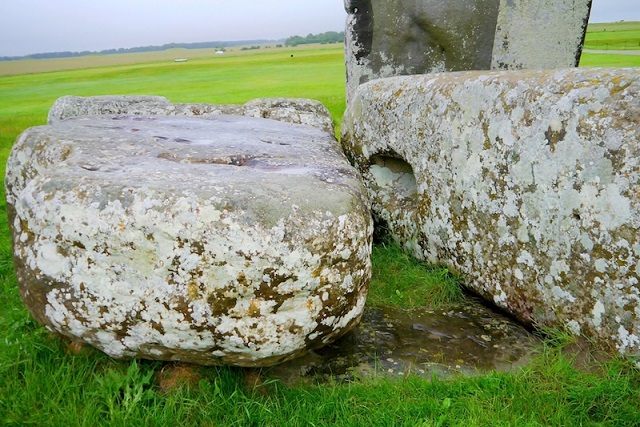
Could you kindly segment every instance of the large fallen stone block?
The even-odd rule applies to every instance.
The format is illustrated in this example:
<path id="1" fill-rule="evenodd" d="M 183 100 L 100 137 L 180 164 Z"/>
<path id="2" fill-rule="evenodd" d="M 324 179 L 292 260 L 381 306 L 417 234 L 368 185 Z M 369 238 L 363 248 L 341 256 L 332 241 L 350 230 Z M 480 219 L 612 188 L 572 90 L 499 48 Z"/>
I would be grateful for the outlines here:
<path id="1" fill-rule="evenodd" d="M 48 123 L 52 124 L 69 118 L 88 115 L 150 115 L 212 117 L 222 114 L 267 118 L 290 123 L 309 125 L 333 133 L 334 129 L 331 114 L 323 104 L 316 100 L 296 98 L 260 98 L 249 101 L 243 105 L 227 104 L 187 103 L 173 103 L 164 97 L 158 96 L 126 95 L 106 95 L 89 97 L 71 96 L 64 96 L 56 100 L 48 115 Z"/>
<path id="2" fill-rule="evenodd" d="M 391 234 L 418 258 L 447 265 L 466 276 L 467 286 L 528 323 L 544 326 L 562 326 L 577 334 L 581 333 L 602 346 L 615 346 L 619 352 L 640 354 L 640 164 L 640 69 L 570 69 L 553 71 L 493 72 L 466 72 L 380 79 L 361 86 L 343 119 L 342 142 L 348 154 L 366 179 L 376 220 L 386 224 Z"/>
<path id="3" fill-rule="evenodd" d="M 86 116 L 26 130 L 18 139 L 8 160 L 6 182 L 7 205 L 12 232 L 16 267 L 22 299 L 35 318 L 51 330 L 92 345 L 115 358 L 137 357 L 212 365 L 266 366 L 287 360 L 331 342 L 353 327 L 361 317 L 369 282 L 372 224 L 365 191 L 358 174 L 348 163 L 333 135 L 315 128 L 247 117 L 218 115 L 208 118 L 145 116 Z"/>

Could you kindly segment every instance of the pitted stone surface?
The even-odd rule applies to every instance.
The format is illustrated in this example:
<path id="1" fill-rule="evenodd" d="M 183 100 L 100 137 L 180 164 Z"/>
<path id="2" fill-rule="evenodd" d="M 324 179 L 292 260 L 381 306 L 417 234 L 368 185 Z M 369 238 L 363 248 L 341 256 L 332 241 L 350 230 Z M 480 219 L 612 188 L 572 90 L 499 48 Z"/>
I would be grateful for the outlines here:
<path id="1" fill-rule="evenodd" d="M 372 225 L 364 188 L 356 171 L 348 164 L 334 136 L 314 128 L 255 118 L 219 115 L 209 118 L 131 116 L 82 117 L 26 130 L 17 140 L 7 164 L 6 190 L 21 296 L 35 318 L 52 330 L 95 346 L 115 358 L 138 357 L 196 363 L 264 366 L 278 363 L 329 343 L 353 327 L 361 316 L 369 280 Z"/>
<path id="2" fill-rule="evenodd" d="M 309 125 L 333 133 L 334 131 L 332 118 L 330 113 L 323 104 L 315 100 L 296 98 L 261 98 L 250 101 L 242 105 L 224 104 L 190 103 L 171 103 L 168 99 L 158 96 L 129 96 L 107 95 L 89 97 L 65 96 L 58 99 L 49 111 L 48 120 L 49 125 L 68 118 L 89 115 L 154 115 L 177 116 L 194 116 L 206 118 L 222 114 L 237 115 L 266 118 L 291 123 Z"/>
<path id="3" fill-rule="evenodd" d="M 574 333 L 587 336 L 603 347 L 615 347 L 621 353 L 640 354 L 640 194 L 640 69 L 570 69 L 553 71 L 491 72 L 468 72 L 380 79 L 361 86 L 343 121 L 343 145 L 365 178 L 376 219 L 386 223 L 393 236 L 418 258 L 446 264 L 466 276 L 469 287 L 528 323 L 565 327 Z"/>

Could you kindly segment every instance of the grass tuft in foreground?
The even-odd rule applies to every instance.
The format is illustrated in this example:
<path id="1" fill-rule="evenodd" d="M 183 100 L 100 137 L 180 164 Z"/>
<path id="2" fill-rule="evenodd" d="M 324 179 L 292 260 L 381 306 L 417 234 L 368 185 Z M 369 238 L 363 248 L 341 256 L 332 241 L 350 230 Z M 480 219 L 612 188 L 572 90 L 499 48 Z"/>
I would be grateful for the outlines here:
<path id="1" fill-rule="evenodd" d="M 190 381 L 163 391 L 157 380 L 165 364 L 147 361 L 117 362 L 91 349 L 73 355 L 64 353 L 64 345 L 35 329 L 22 338 L 31 356 L 9 366 L 4 355 L 0 361 L 0 425 L 70 426 L 187 425 L 210 426 L 461 426 L 637 426 L 640 421 L 640 373 L 627 361 L 615 359 L 603 364 L 597 372 L 578 370 L 558 345 L 545 346 L 529 366 L 512 373 L 492 373 L 472 378 L 460 377 L 445 381 L 435 378 L 431 381 L 413 377 L 397 379 L 380 378 L 345 384 L 325 384 L 290 388 L 274 382 L 266 383 L 257 391 L 246 386 L 245 369 L 195 367 L 201 379 L 195 386 Z"/>

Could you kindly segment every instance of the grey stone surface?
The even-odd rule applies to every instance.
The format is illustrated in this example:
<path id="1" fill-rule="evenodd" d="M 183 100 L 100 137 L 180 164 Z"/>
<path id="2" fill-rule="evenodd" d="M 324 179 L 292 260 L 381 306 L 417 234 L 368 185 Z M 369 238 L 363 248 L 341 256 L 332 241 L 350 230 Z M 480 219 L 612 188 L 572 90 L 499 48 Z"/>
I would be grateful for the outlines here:
<path id="1" fill-rule="evenodd" d="M 361 85 L 343 120 L 342 143 L 366 180 L 376 220 L 385 223 L 395 239 L 418 258 L 443 263 L 466 276 L 466 286 L 527 322 L 541 326 L 559 326 L 586 337 L 603 348 L 614 348 L 621 353 L 640 354 L 640 144 L 640 69 L 570 69 L 551 71 L 487 72 L 446 73 L 381 79 Z"/>
<path id="2" fill-rule="evenodd" d="M 235 115 L 241 115 L 266 118 L 291 123 L 309 125 L 333 133 L 333 122 L 329 111 L 319 101 L 307 99 L 293 98 L 261 98 L 249 101 L 243 105 L 195 103 L 171 103 L 168 99 L 158 96 L 139 96 L 108 95 L 88 97 L 65 96 L 58 99 L 49 111 L 48 123 L 52 124 L 69 118 L 87 115 L 154 115 L 177 116 L 194 116 L 206 118 L 222 114 Z"/>
<path id="3" fill-rule="evenodd" d="M 349 165 L 333 135 L 311 127 L 248 117 L 218 115 L 207 118 L 152 116 L 84 116 L 26 130 L 16 141 L 7 165 L 6 192 L 21 297 L 34 317 L 49 329 L 97 347 L 114 358 L 138 357 L 213 365 L 263 366 L 278 363 L 329 343 L 353 327 L 361 316 L 369 281 L 372 225 L 365 191 L 358 173 Z"/>
<path id="4" fill-rule="evenodd" d="M 326 131 L 333 134 L 334 130 L 332 118 L 327 108 L 318 101 L 309 99 L 291 98 L 261 98 L 249 101 L 243 105 L 243 115 L 254 117 L 259 117 L 299 124 L 303 124 L 315 127 Z"/>
<path id="5" fill-rule="evenodd" d="M 573 0 L 569 1 L 547 0 L 501 0 L 492 59 L 492 69 L 548 69 L 573 67 L 578 66 L 588 22 L 592 0 Z"/>
<path id="6" fill-rule="evenodd" d="M 345 7 L 349 15 L 346 26 L 347 104 L 351 101 L 358 85 L 374 79 L 394 76 L 469 70 L 562 68 L 575 66 L 580 55 L 592 0 L 494 0 L 454 1 L 420 0 L 411 1 L 345 0 Z"/>
<path id="7" fill-rule="evenodd" d="M 347 101 L 351 99 L 358 85 L 376 78 L 423 73 L 490 68 L 498 10 L 499 0 L 455 0 L 446 2 L 435 0 L 404 1 L 399 0 L 345 0 L 345 8 L 349 14 L 346 31 Z"/>
<path id="8" fill-rule="evenodd" d="M 107 96 L 82 97 L 76 96 L 65 96 L 57 99 L 48 114 L 48 123 L 50 124 L 73 117 L 85 115 L 105 115 L 109 114 L 120 115 L 144 115 L 165 114 L 165 112 L 172 108 L 172 104 L 168 99 L 158 96 L 139 96 L 135 95 L 131 96 L 105 95 Z"/>

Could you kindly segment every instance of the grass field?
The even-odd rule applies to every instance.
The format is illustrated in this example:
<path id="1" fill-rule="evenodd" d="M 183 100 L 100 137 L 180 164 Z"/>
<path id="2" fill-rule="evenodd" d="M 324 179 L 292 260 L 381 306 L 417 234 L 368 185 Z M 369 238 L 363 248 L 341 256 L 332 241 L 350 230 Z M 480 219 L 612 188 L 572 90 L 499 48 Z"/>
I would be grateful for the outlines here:
<path id="1" fill-rule="evenodd" d="M 640 22 L 635 21 L 633 22 L 624 22 L 601 24 L 597 23 L 589 24 L 588 31 L 585 41 L 585 49 L 602 50 L 640 50 Z"/>
<path id="2" fill-rule="evenodd" d="M 81 425 L 148 426 L 459 426 L 640 426 L 640 374 L 630 361 L 617 359 L 585 364 L 591 353 L 570 353 L 577 341 L 558 331 L 551 333 L 532 364 L 510 374 L 492 373 L 470 378 L 426 381 L 416 378 L 362 380 L 354 383 L 290 387 L 274 382 L 260 383 L 254 372 L 230 368 L 190 368 L 155 362 L 116 362 L 92 349 L 76 350 L 59 341 L 33 322 L 20 301 L 11 258 L 11 249 L 3 196 L 0 211 L 0 425 L 69 426 Z M 81 69 L 0 76 L 0 162 L 3 176 L 7 155 L 17 135 L 25 128 L 46 123 L 47 109 L 62 95 L 139 94 L 163 95 L 176 102 L 241 103 L 253 98 L 278 96 L 316 98 L 328 106 L 337 125 L 344 110 L 344 67 L 341 47 L 296 49 L 293 59 L 289 50 L 274 50 L 220 56 L 192 57 L 187 63 L 174 63 L 172 58 L 127 58 L 128 63 L 101 65 L 91 59 Z M 427 304 L 460 297 L 453 279 L 445 270 L 428 268 L 406 257 L 393 244 L 375 247 L 374 262 L 376 275 L 371 288 L 371 304 Z M 607 65 L 600 55 L 588 55 L 589 66 Z"/>
<path id="3" fill-rule="evenodd" d="M 262 45 L 260 50 L 242 50 L 242 47 L 233 47 L 227 48 L 224 56 L 214 55 L 215 49 L 191 49 L 177 48 L 154 52 L 130 53 L 106 55 L 95 55 L 71 58 L 62 58 L 37 60 L 29 59 L 0 62 L 0 76 L 39 73 L 55 71 L 73 70 L 111 66 L 126 65 L 161 61 L 172 62 L 180 58 L 189 60 L 210 57 L 220 58 L 240 56 L 253 56 L 273 53 L 289 55 L 294 55 L 307 50 L 334 50 L 342 47 L 335 44 L 325 45 L 301 45 L 294 47 L 277 47 L 277 45 Z"/>
<path id="4" fill-rule="evenodd" d="M 621 68 L 630 67 L 640 67 L 640 55 L 613 54 L 584 52 L 581 57 L 580 64 L 581 67 L 617 67 Z"/>

